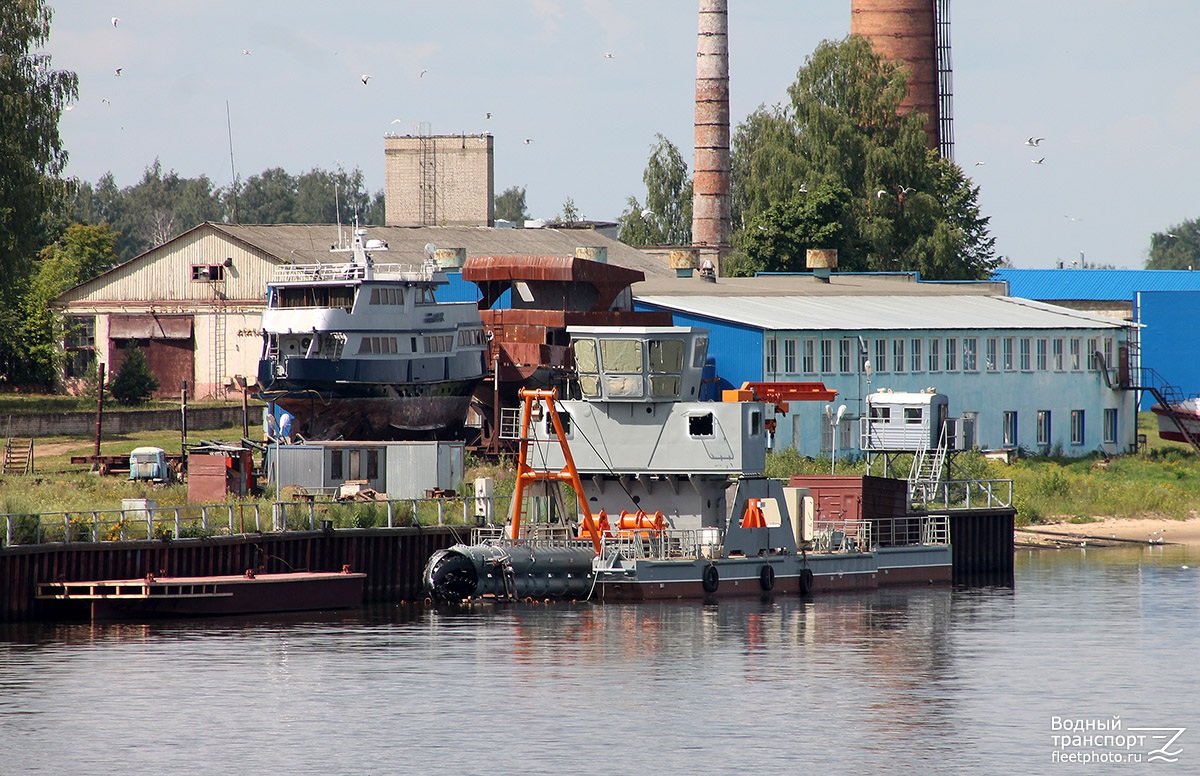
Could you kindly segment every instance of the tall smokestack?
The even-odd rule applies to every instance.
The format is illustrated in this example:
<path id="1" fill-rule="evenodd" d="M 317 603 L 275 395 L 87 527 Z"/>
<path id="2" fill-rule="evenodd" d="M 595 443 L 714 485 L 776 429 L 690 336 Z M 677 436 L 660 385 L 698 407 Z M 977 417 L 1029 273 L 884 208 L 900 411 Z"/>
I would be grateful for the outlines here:
<path id="1" fill-rule="evenodd" d="M 692 242 L 695 247 L 715 249 L 718 267 L 730 242 L 731 217 L 730 198 L 730 133 L 727 0 L 699 0 L 693 179 L 693 209 Z"/>

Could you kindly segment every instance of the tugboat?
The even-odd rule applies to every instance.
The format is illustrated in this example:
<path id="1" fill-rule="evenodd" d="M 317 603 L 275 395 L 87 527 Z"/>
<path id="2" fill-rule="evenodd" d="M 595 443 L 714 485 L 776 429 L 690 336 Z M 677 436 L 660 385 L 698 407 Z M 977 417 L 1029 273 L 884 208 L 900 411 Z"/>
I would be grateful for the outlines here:
<path id="1" fill-rule="evenodd" d="M 817 521 L 806 488 L 791 488 L 764 476 L 768 435 L 790 400 L 828 401 L 836 394 L 819 383 L 761 383 L 726 392 L 720 402 L 698 401 L 708 342 L 707 331 L 685 327 L 569 327 L 576 373 L 571 398 L 559 399 L 557 390 L 524 390 L 517 477 L 511 511 L 504 526 L 475 529 L 471 542 L 435 552 L 425 567 L 424 581 L 431 597 L 445 602 L 476 598 L 564 598 L 621 601 L 783 594 L 950 581 L 952 556 L 944 516 L 918 515 L 893 518 L 899 525 L 857 520 Z M 570 485 L 578 497 L 573 516 L 562 499 L 562 482 Z"/>
<path id="2" fill-rule="evenodd" d="M 258 372 L 259 396 L 291 414 L 297 433 L 309 440 L 346 438 L 379 440 L 440 438 L 454 435 L 465 421 L 473 392 L 485 373 L 486 336 L 477 306 L 472 303 L 438 303 L 434 289 L 449 281 L 430 256 L 421 266 L 375 263 L 374 254 L 388 250 L 385 242 L 366 239 L 366 230 L 355 228 L 351 247 L 334 247 L 333 253 L 349 253 L 349 263 L 281 265 L 268 285 L 268 301 L 262 319 L 264 344 Z"/>

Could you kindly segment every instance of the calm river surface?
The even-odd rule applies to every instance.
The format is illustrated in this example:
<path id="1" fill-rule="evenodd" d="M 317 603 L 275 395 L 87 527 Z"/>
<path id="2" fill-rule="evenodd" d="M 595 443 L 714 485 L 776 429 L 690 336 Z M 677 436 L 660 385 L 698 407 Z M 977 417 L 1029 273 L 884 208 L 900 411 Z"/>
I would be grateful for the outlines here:
<path id="1" fill-rule="evenodd" d="M 461 609 L 375 608 L 342 615 L 130 625 L 44 624 L 0 627 L 0 774 L 557 774 L 1200 773 L 1200 547 L 1019 552 L 1014 587 L 894 590 L 816 598 L 672 605 L 481 605 Z M 1107 724 L 1119 716 L 1120 731 L 1062 730 L 1063 726 Z M 1117 747 L 1113 734 L 1143 739 Z M 1063 740 L 1078 735 L 1111 737 L 1100 741 Z"/>

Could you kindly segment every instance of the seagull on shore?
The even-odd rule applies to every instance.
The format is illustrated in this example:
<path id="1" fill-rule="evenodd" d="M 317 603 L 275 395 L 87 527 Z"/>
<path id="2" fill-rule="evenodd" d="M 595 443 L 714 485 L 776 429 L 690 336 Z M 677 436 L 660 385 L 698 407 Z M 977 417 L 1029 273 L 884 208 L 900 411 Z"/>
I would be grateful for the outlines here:
<path id="1" fill-rule="evenodd" d="M 360 79 L 364 85 L 368 85 L 367 84 L 369 80 L 372 76 L 368 74 L 363 74 Z"/>
<path id="2" fill-rule="evenodd" d="M 1042 141 L 1046 138 L 1040 137 L 1035 137 L 1030 136 L 1025 143 L 1025 145 L 1035 147 L 1039 146 L 1041 141 Z"/>
<path id="3" fill-rule="evenodd" d="M 1035 160 L 1031 160 L 1032 163 L 1037 165 L 1041 165 L 1045 161 L 1045 157 L 1040 158 Z"/>

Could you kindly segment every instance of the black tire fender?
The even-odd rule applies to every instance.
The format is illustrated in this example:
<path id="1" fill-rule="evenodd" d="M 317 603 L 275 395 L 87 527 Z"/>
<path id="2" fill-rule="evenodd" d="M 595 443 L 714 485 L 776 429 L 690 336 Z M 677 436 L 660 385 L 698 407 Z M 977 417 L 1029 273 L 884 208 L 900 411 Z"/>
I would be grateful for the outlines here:
<path id="1" fill-rule="evenodd" d="M 704 569 L 701 580 L 704 591 L 709 594 L 713 594 L 718 590 L 720 582 L 719 572 L 715 564 L 710 563 Z"/>

